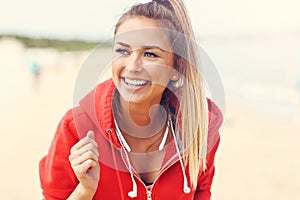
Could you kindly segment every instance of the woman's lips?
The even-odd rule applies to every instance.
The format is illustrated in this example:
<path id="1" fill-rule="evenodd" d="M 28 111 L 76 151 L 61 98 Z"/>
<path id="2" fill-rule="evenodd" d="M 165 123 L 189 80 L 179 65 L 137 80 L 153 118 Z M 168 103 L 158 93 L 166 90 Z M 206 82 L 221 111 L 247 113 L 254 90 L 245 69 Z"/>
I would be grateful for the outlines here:
<path id="1" fill-rule="evenodd" d="M 141 79 L 136 79 L 126 78 L 127 77 L 123 78 L 124 82 L 127 84 L 138 86 L 142 86 L 145 85 L 150 84 L 150 81 L 145 80 Z"/>
<path id="2" fill-rule="evenodd" d="M 146 80 L 142 79 L 134 78 L 130 78 L 122 77 L 121 79 L 123 83 L 127 86 L 128 89 L 132 89 L 134 90 L 141 89 L 146 86 L 151 85 L 151 81 Z"/>

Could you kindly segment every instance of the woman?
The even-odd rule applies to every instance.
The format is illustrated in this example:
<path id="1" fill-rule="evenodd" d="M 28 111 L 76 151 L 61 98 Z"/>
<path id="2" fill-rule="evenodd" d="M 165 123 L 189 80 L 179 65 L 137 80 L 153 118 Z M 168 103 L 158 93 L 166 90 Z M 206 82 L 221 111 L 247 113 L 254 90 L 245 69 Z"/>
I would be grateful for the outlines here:
<path id="1" fill-rule="evenodd" d="M 172 0 L 166 1 L 156 0 L 147 3 L 135 5 L 122 15 L 115 27 L 114 49 L 112 65 L 112 78 L 100 84 L 80 102 L 80 106 L 72 109 L 64 117 L 60 123 L 48 153 L 40 162 L 40 177 L 45 199 L 149 199 L 157 200 L 166 199 L 196 199 L 207 200 L 211 198 L 210 189 L 214 173 L 214 158 L 219 142 L 219 135 L 218 130 L 222 122 L 222 115 L 216 105 L 205 97 L 203 79 L 198 68 L 197 50 L 193 42 L 195 38 L 191 26 L 184 4 L 179 0 Z"/>

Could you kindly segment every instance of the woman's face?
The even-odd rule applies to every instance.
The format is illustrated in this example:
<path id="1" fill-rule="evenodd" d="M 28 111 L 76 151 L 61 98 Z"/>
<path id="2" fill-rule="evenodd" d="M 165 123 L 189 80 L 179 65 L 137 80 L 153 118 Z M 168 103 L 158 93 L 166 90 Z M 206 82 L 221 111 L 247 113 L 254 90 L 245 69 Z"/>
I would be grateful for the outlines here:
<path id="1" fill-rule="evenodd" d="M 133 103 L 142 103 L 159 104 L 164 90 L 175 73 L 173 61 L 173 56 L 167 35 L 154 20 L 143 17 L 133 17 L 128 19 L 127 19 L 119 26 L 115 36 L 113 53 L 112 72 L 113 80 L 120 94 L 125 101 Z"/>

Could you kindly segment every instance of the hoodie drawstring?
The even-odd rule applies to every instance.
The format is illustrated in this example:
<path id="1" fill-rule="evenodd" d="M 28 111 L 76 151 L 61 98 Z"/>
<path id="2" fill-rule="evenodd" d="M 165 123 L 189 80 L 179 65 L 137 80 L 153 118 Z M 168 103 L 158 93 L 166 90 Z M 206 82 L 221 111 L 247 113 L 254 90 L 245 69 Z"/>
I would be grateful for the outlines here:
<path id="1" fill-rule="evenodd" d="M 117 124 L 116 120 L 114 120 L 115 124 L 116 134 L 120 142 L 121 146 L 121 148 L 124 152 L 129 170 L 130 175 L 132 183 L 132 191 L 128 191 L 128 197 L 133 198 L 137 197 L 137 184 L 134 178 L 133 172 L 129 157 L 127 152 L 130 152 L 131 150 L 125 139 L 122 135 L 120 130 Z M 169 125 L 171 128 L 172 136 L 173 136 L 177 153 L 181 167 L 182 172 L 184 181 L 183 186 L 183 191 L 185 194 L 189 194 L 191 190 L 188 186 L 187 176 L 186 175 L 182 159 L 178 145 L 171 117 L 169 115 L 169 118 L 167 122 L 167 125 L 166 130 L 159 148 L 160 152 L 162 150 L 165 144 L 167 136 L 167 134 L 169 130 Z"/>
<path id="2" fill-rule="evenodd" d="M 112 129 L 108 129 L 107 128 L 106 133 L 108 135 L 109 139 L 109 140 L 111 143 L 110 147 L 111 145 L 112 156 L 114 164 L 117 166 L 116 155 L 115 157 L 115 152 L 114 148 L 112 144 L 112 136 L 111 138 Z M 120 175 L 118 170 L 116 170 L 116 174 L 120 190 L 120 191 L 122 195 L 122 200 L 124 200 L 125 199 L 123 195 L 123 189 L 121 185 L 120 186 L 121 180 Z"/>
<path id="3" fill-rule="evenodd" d="M 124 152 L 126 159 L 126 160 L 129 170 L 132 183 L 132 191 L 130 191 L 129 190 L 128 195 L 130 198 L 134 198 L 137 197 L 137 184 L 134 178 L 132 168 L 127 151 L 130 152 L 131 150 L 129 146 L 126 142 L 125 138 L 123 137 L 119 128 L 117 124 L 116 120 L 114 120 L 115 124 L 116 132 L 116 134 L 120 142 L 121 146 L 121 148 Z"/>
<path id="4" fill-rule="evenodd" d="M 138 197 L 137 196 L 137 184 L 134 178 L 131 164 L 129 158 L 129 157 L 125 148 L 124 147 L 123 143 L 121 142 L 120 142 L 125 155 L 129 170 L 132 183 L 132 189 L 133 187 L 132 191 L 128 192 L 128 196 L 132 198 Z"/>
<path id="5" fill-rule="evenodd" d="M 169 120 L 171 124 L 171 131 L 173 136 L 176 149 L 179 160 L 181 167 L 182 172 L 184 181 L 183 186 L 183 191 L 185 194 L 189 194 L 191 190 L 188 186 L 187 176 L 186 175 L 182 159 L 182 157 L 181 157 L 178 145 L 175 133 L 172 123 L 171 118 L 169 118 Z"/>

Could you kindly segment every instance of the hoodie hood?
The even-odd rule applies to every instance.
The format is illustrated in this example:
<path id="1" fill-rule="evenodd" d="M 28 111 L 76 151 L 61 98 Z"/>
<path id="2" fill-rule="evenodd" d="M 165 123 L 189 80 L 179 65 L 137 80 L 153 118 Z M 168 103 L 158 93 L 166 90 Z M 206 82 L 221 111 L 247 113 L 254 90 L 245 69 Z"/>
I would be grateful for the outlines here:
<path id="1" fill-rule="evenodd" d="M 105 138 L 110 141 L 118 148 L 122 147 L 121 146 L 116 134 L 115 129 L 113 111 L 113 100 L 114 94 L 116 87 L 112 79 L 109 79 L 104 82 L 100 84 L 93 90 L 84 97 L 80 102 L 81 112 L 84 111 L 88 116 L 92 122 L 94 126 L 98 129 Z M 218 134 L 215 134 L 222 124 L 223 120 L 222 114 L 219 108 L 209 99 L 207 99 L 208 103 L 209 116 L 208 139 L 208 144 L 207 153 L 212 148 L 217 141 L 219 136 Z M 85 133 L 82 134 L 85 136 Z"/>
<path id="2" fill-rule="evenodd" d="M 106 146 L 108 144 L 113 146 L 115 151 L 121 151 L 121 144 L 116 134 L 114 121 L 113 110 L 113 101 L 114 93 L 116 89 L 114 82 L 110 79 L 100 84 L 93 90 L 89 93 L 80 101 L 80 105 L 79 109 L 74 109 L 74 119 L 79 136 L 81 138 L 85 137 L 88 127 L 95 132 L 95 137 L 99 147 L 99 153 L 103 152 L 103 146 Z M 163 163 L 169 163 L 176 155 L 176 148 L 174 142 L 169 142 L 167 151 Z M 87 115 L 89 122 L 82 123 L 82 115 Z M 107 156 L 103 154 L 100 158 L 101 161 L 102 159 Z"/>
<path id="3" fill-rule="evenodd" d="M 84 97 L 80 102 L 80 109 L 74 110 L 74 116 L 75 123 L 79 133 L 79 137 L 83 138 L 86 134 L 85 130 L 86 127 L 82 128 L 82 126 L 88 126 L 85 124 L 91 122 L 81 123 L 80 114 L 85 113 L 92 123 L 89 127 L 93 127 L 94 131 L 98 132 L 100 134 L 95 134 L 98 143 L 100 142 L 109 142 L 114 146 L 116 150 L 120 151 L 121 145 L 116 134 L 115 129 L 114 119 L 113 112 L 113 101 L 114 93 L 116 89 L 115 85 L 112 79 L 109 79 L 98 85 L 94 90 L 93 90 Z M 209 99 L 207 99 L 208 103 L 209 117 L 209 122 L 207 144 L 207 155 L 218 141 L 219 137 L 218 130 L 222 124 L 223 120 L 222 114 L 218 107 Z M 170 162 L 176 155 L 176 145 L 172 139 L 167 145 L 168 147 L 166 155 L 164 159 L 164 163 Z M 101 147 L 101 143 L 100 143 L 99 147 Z M 181 142 L 177 141 L 179 143 Z"/>

